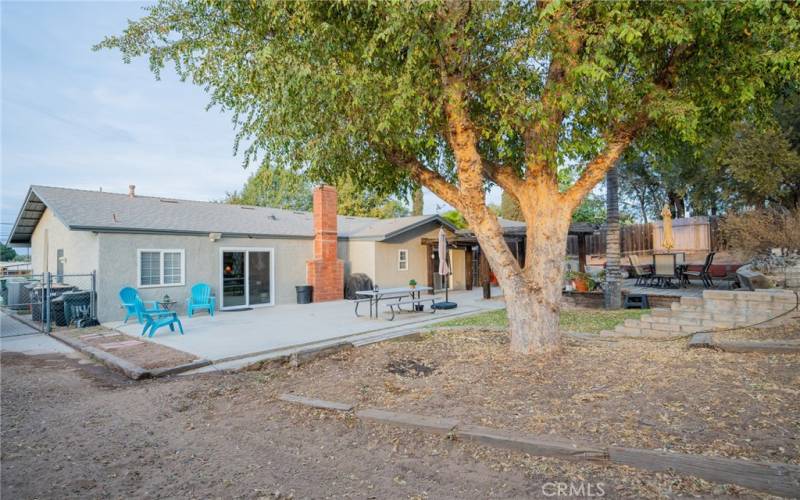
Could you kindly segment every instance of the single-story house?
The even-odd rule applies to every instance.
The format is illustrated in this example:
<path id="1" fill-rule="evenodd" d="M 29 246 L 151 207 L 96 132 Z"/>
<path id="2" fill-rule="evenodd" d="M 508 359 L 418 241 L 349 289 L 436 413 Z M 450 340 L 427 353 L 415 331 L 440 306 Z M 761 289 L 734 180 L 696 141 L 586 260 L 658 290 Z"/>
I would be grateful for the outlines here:
<path id="1" fill-rule="evenodd" d="M 336 190 L 326 185 L 314 190 L 314 211 L 308 212 L 137 195 L 132 185 L 128 194 L 41 186 L 31 186 L 7 242 L 15 246 L 30 246 L 32 272 L 64 275 L 97 272 L 98 320 L 107 321 L 123 318 L 117 292 L 126 285 L 136 287 L 144 300 L 157 300 L 167 294 L 179 303 L 179 312 L 194 283 L 203 282 L 211 285 L 219 310 L 295 303 L 295 285 L 314 285 L 314 301 L 342 299 L 344 279 L 352 273 L 364 273 L 381 288 L 405 286 L 414 278 L 420 285 L 441 286 L 435 241 L 441 226 L 455 240 L 455 228 L 436 214 L 385 219 L 336 215 Z M 451 289 L 471 288 L 473 259 L 469 250 L 462 247 L 450 250 Z"/>

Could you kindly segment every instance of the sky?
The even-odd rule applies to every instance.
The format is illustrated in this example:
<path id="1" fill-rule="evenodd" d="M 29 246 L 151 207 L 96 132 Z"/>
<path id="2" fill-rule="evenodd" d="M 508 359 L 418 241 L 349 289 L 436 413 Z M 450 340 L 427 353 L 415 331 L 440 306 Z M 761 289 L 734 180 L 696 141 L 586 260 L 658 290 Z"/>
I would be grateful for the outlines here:
<path id="1" fill-rule="evenodd" d="M 230 116 L 213 109 L 207 111 L 208 96 L 199 87 L 180 81 L 171 70 L 164 70 L 160 81 L 156 80 L 143 59 L 124 64 L 118 51 L 92 52 L 91 47 L 107 35 L 121 33 L 129 19 L 141 18 L 143 2 L 90 3 L 76 2 L 1 2 L 0 7 L 1 132 L 2 148 L 0 239 L 5 242 L 30 185 L 36 184 L 127 193 L 129 183 L 136 185 L 136 194 L 200 200 L 221 200 L 226 193 L 240 188 L 252 170 L 243 170 L 241 158 L 233 155 L 234 130 Z M 431 213 L 449 208 L 431 193 L 425 192 L 425 213 Z M 499 202 L 499 192 L 492 192 L 490 201 Z"/>

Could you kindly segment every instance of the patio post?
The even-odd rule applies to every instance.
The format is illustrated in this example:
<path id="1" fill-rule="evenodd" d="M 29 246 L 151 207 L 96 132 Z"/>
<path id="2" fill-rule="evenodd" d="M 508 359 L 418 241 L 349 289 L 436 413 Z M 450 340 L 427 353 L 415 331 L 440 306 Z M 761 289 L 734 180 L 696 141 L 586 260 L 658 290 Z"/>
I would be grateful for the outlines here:
<path id="1" fill-rule="evenodd" d="M 51 328 L 51 291 L 51 274 L 49 271 L 44 273 L 43 279 L 44 278 L 42 298 L 43 303 L 42 306 L 42 310 L 44 315 L 45 325 L 45 332 L 50 334 Z"/>
<path id="2" fill-rule="evenodd" d="M 467 246 L 465 249 L 465 282 L 466 290 L 472 290 L 473 286 L 473 251 L 471 246 Z"/>
<path id="3" fill-rule="evenodd" d="M 579 272 L 584 273 L 586 270 L 586 237 L 585 233 L 578 233 L 577 237 L 578 241 L 578 254 L 579 268 Z"/>
<path id="4" fill-rule="evenodd" d="M 483 289 L 483 298 L 487 299 L 491 298 L 490 266 L 484 252 L 480 248 L 480 266 L 479 270 L 480 274 L 480 282 Z"/>

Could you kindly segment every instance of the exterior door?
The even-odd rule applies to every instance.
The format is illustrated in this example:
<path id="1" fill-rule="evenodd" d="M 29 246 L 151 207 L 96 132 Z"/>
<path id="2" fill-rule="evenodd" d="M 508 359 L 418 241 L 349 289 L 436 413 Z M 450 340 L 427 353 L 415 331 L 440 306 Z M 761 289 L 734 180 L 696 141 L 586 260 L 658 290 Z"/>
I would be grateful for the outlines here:
<path id="1" fill-rule="evenodd" d="M 232 309 L 268 305 L 272 305 L 274 296 L 273 289 L 273 261 L 271 249 L 221 249 L 221 309 Z"/>
<path id="2" fill-rule="evenodd" d="M 270 304 L 272 300 L 271 281 L 271 253 L 266 251 L 252 251 L 248 253 L 248 305 L 263 305 Z"/>

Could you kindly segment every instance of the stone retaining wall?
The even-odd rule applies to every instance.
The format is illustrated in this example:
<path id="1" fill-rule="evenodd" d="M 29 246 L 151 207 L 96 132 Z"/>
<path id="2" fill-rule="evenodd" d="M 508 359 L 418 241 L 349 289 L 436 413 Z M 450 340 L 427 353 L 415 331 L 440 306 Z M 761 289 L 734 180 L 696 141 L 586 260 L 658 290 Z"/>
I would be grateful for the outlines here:
<path id="1" fill-rule="evenodd" d="M 747 326 L 769 320 L 794 308 L 797 302 L 797 296 L 790 290 L 759 290 L 751 292 L 706 290 L 701 297 L 682 297 L 680 302 L 673 302 L 670 308 L 655 308 L 640 318 L 627 320 L 613 331 L 606 331 L 601 334 L 620 337 L 679 337 L 698 332 Z M 778 319 L 773 323 L 778 324 L 789 321 L 800 321 L 800 313 L 795 311 Z"/>

